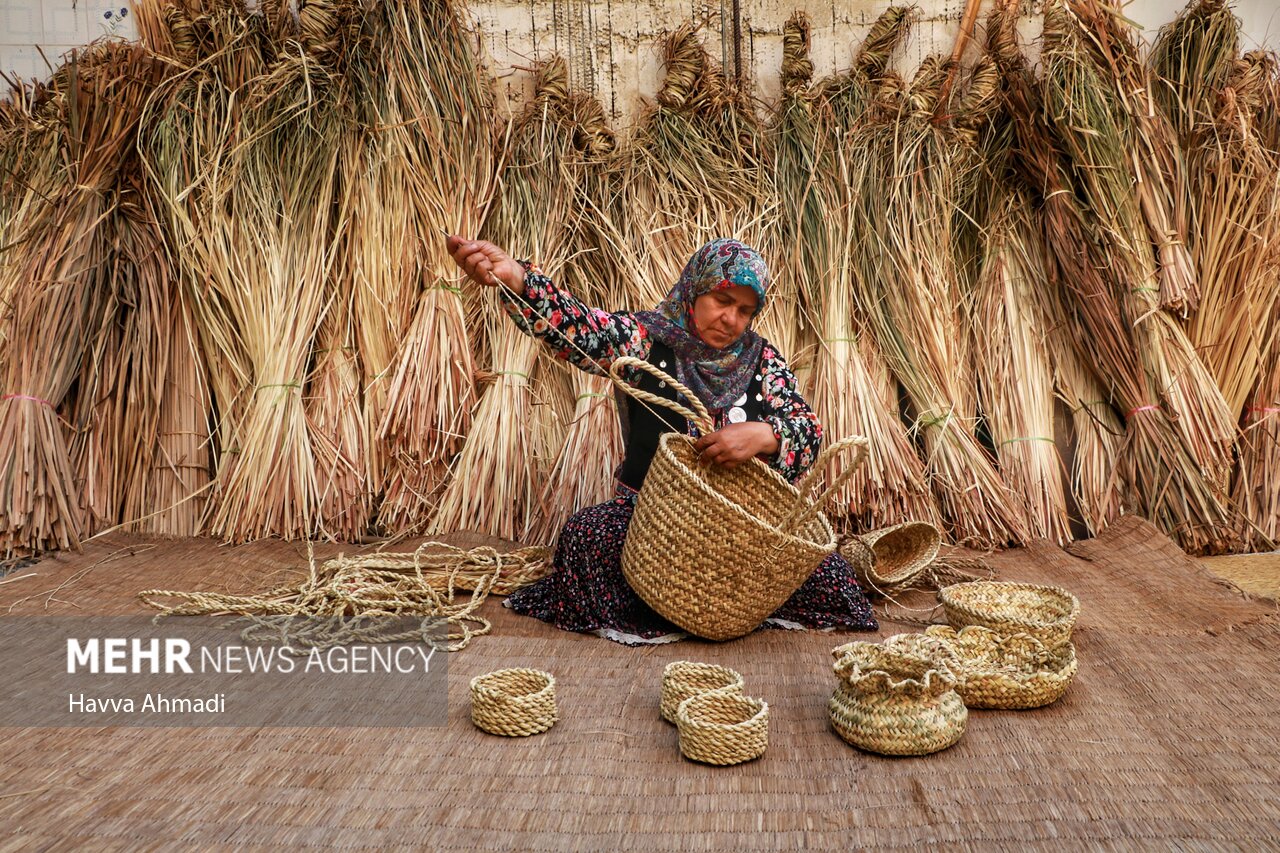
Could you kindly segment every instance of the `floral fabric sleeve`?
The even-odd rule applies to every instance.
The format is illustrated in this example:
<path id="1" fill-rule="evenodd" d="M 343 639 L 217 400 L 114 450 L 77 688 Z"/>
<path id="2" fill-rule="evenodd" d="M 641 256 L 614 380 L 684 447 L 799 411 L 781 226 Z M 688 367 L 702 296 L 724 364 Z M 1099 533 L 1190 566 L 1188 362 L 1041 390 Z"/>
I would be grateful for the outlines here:
<path id="1" fill-rule="evenodd" d="M 521 261 L 526 271 L 523 294 L 519 297 L 504 287 L 497 288 L 505 310 L 522 331 L 546 342 L 559 357 L 591 373 L 603 375 L 617 357 L 630 356 L 643 359 L 648 356 L 651 344 L 647 330 L 629 312 L 613 313 L 590 307 L 557 286 L 532 263 Z"/>
<path id="2" fill-rule="evenodd" d="M 761 368 L 763 403 L 762 421 L 770 423 L 779 442 L 779 451 L 768 463 L 793 483 L 811 467 L 817 455 L 822 440 L 822 428 L 815 414 L 797 389 L 796 379 L 783 357 L 770 345 L 766 343 L 761 354 Z"/>

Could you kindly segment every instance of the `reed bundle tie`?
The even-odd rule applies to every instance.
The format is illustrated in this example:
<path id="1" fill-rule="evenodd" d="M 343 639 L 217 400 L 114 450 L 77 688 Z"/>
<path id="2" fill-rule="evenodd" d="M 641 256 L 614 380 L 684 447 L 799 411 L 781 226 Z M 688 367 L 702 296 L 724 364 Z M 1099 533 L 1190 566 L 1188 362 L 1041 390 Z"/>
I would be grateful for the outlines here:
<path id="1" fill-rule="evenodd" d="M 6 394 L 0 397 L 0 400 L 21 400 L 33 402 L 41 404 L 51 409 L 57 408 L 52 403 L 39 397 L 25 394 L 15 394 Z"/>
<path id="2" fill-rule="evenodd" d="M 388 643 L 420 640 L 437 649 L 450 652 L 464 649 L 474 637 L 490 633 L 492 624 L 476 613 L 491 592 L 504 596 L 545 576 L 550 568 L 550 549 L 535 547 L 503 553 L 487 546 L 466 550 L 440 542 L 426 542 L 413 552 L 339 556 L 318 564 L 308 542 L 308 575 L 302 582 L 254 595 L 233 595 L 203 591 L 146 590 L 137 594 L 145 604 L 160 611 L 155 620 L 168 616 L 198 615 L 243 617 L 251 623 L 241 633 L 246 642 L 275 639 L 290 647 L 324 648 L 353 643 Z M 412 630 L 389 630 L 389 620 L 420 616 L 420 624 Z M 179 599 L 182 603 L 170 607 L 152 599 L 160 597 Z M 458 592 L 471 592 L 469 597 L 459 597 Z"/>
<path id="3" fill-rule="evenodd" d="M 1009 443 L 1029 441 L 1034 441 L 1054 443 L 1054 439 L 1042 436 L 1026 436 L 1022 437 L 1015 437 L 1003 440 L 997 446 L 1002 446 Z"/>

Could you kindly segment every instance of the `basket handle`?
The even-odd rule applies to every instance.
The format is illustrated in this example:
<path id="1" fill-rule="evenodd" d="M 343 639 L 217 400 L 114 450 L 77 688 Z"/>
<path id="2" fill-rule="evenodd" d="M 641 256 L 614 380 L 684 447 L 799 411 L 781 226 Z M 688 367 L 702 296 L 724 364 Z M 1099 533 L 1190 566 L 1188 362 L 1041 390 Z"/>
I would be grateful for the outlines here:
<path id="1" fill-rule="evenodd" d="M 706 434 L 714 431 L 714 423 L 702 402 L 691 390 L 657 367 L 645 360 L 629 356 L 615 358 L 610 367 L 610 375 L 624 391 L 641 402 L 659 405 L 669 409 L 683 416 L 694 423 L 702 433 Z M 664 398 L 639 389 L 621 380 L 620 370 L 627 367 L 633 367 L 647 372 L 656 378 L 669 384 L 693 406 L 693 411 L 675 401 Z"/>
<path id="2" fill-rule="evenodd" d="M 818 512 L 827 498 L 846 483 L 857 471 L 869 454 L 869 441 L 865 436 L 850 436 L 823 450 L 816 459 L 808 474 L 800 485 L 794 506 L 788 515 L 778 526 L 780 530 L 795 529 L 800 527 Z M 848 467 L 832 481 L 824 491 L 813 502 L 808 502 L 808 495 L 813 491 L 820 479 L 821 470 L 836 456 L 852 447 L 858 448 L 855 457 Z"/>

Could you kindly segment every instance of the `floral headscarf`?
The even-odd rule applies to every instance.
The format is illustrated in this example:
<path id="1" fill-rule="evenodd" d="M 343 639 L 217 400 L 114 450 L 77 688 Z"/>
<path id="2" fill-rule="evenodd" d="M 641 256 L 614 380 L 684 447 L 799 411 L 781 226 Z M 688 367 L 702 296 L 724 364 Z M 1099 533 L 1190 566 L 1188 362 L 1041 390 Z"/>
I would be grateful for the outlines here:
<path id="1" fill-rule="evenodd" d="M 764 339 L 749 328 L 735 341 L 723 349 L 713 348 L 696 335 L 692 316 L 695 299 L 707 293 L 736 286 L 749 286 L 757 296 L 756 317 L 764 307 L 769 279 L 768 266 L 758 253 L 738 240 L 723 238 L 708 242 L 691 257 L 671 291 L 655 310 L 640 312 L 636 315 L 655 339 L 671 347 L 676 355 L 677 379 L 695 393 L 709 410 L 721 409 L 732 404 L 746 392 L 759 361 Z"/>

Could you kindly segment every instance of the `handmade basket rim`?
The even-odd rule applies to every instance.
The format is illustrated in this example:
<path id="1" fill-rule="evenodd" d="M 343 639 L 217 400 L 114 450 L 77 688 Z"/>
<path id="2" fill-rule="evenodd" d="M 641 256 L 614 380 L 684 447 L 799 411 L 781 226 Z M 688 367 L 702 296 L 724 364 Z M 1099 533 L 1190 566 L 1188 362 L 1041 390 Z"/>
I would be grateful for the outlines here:
<path id="1" fill-rule="evenodd" d="M 470 687 L 473 693 L 478 693 L 487 697 L 514 699 L 528 699 L 535 698 L 555 689 L 555 678 L 551 673 L 540 670 L 525 668 L 507 668 L 492 671 L 473 677 L 470 681 Z M 495 683 L 504 679 L 526 675 L 531 675 L 544 681 L 542 686 L 530 691 L 518 692 L 503 689 Z"/>
<path id="2" fill-rule="evenodd" d="M 1036 630 L 1043 630 L 1073 625 L 1079 615 L 1081 607 L 1079 600 L 1075 595 L 1062 587 L 1024 582 L 981 580 L 950 585 L 939 590 L 938 597 L 944 606 L 957 608 L 984 620 L 1020 626 Z M 1055 601 L 1067 605 L 1066 612 L 1051 620 L 1030 619 L 1020 613 L 1011 612 L 996 604 L 994 608 L 986 607 L 967 598 L 966 594 L 983 588 L 999 590 L 1018 590 L 1036 593 L 1045 601 Z"/>
<path id="3" fill-rule="evenodd" d="M 675 451 L 670 449 L 671 444 L 678 441 L 691 447 L 693 440 L 688 436 L 672 432 L 663 434 L 659 441 L 658 453 L 664 454 L 681 472 L 685 479 L 695 482 L 699 492 L 726 505 L 752 528 L 765 531 L 769 536 L 806 543 L 816 548 L 834 551 L 838 544 L 834 530 L 823 512 L 817 512 L 797 531 L 787 532 L 749 512 L 736 499 L 713 488 L 699 472 L 684 462 Z M 747 467 L 757 475 L 762 475 L 783 487 L 795 498 L 800 497 L 800 490 L 762 461 L 754 457 L 747 462 Z M 807 529 L 815 526 L 821 528 L 826 538 L 824 542 L 799 535 Z"/>
<path id="4" fill-rule="evenodd" d="M 947 626 L 932 626 L 925 633 L 950 645 L 965 667 L 967 680 L 984 679 L 1003 679 L 1021 686 L 1033 683 L 1038 680 L 1052 682 L 1071 676 L 1078 664 L 1075 646 L 1069 642 L 1055 648 L 1048 647 L 1036 637 L 1025 633 L 1005 634 L 977 625 L 965 627 L 958 631 Z M 997 649 L 1011 647 L 1028 641 L 1039 649 L 1044 662 L 1012 669 L 984 668 L 969 655 L 965 654 L 963 642 L 970 637 L 980 637 L 993 643 Z"/>
<path id="5" fill-rule="evenodd" d="M 959 680 L 957 676 L 934 661 L 920 655 L 886 647 L 881 644 L 863 641 L 854 641 L 839 648 L 848 648 L 832 665 L 838 680 L 852 688 L 866 688 L 879 684 L 884 691 L 906 693 L 912 692 L 933 693 L 944 693 L 955 688 Z M 882 667 L 863 668 L 856 659 L 859 654 L 874 654 L 900 658 L 923 665 L 923 676 L 900 678 Z M 841 673 L 841 665 L 847 658 L 854 658 L 855 662 L 847 675 Z"/>
<path id="6" fill-rule="evenodd" d="M 857 537 L 871 552 L 874 558 L 868 572 L 869 577 L 878 585 L 893 586 L 910 580 L 936 559 L 941 547 L 941 534 L 936 526 L 926 521 L 911 520 L 873 530 Z M 892 573 L 887 573 L 880 570 L 879 555 L 876 551 L 876 546 L 882 539 L 899 535 L 910 535 L 928 539 L 928 547 L 922 549 L 922 554 L 911 561 L 905 563 Z"/>
<path id="7" fill-rule="evenodd" d="M 718 674 L 728 674 L 740 682 L 743 676 L 738 671 L 724 665 L 700 661 L 680 660 L 669 662 L 664 666 L 663 675 L 664 680 L 670 678 L 678 678 L 678 669 L 689 668 L 714 671 Z"/>
<path id="8" fill-rule="evenodd" d="M 721 688 L 700 693 L 682 700 L 677 709 L 677 718 L 688 724 L 700 727 L 714 729 L 718 731 L 729 732 L 750 727 L 756 724 L 768 714 L 769 706 L 766 700 Z M 692 715 L 691 711 L 699 701 L 709 704 L 714 700 L 726 700 L 730 700 L 737 704 L 747 704 L 756 707 L 755 711 L 748 719 L 735 723 L 723 723 L 701 719 Z"/>

